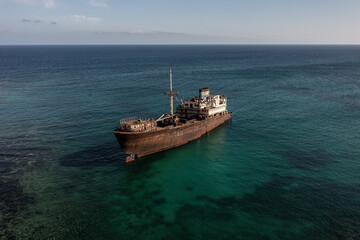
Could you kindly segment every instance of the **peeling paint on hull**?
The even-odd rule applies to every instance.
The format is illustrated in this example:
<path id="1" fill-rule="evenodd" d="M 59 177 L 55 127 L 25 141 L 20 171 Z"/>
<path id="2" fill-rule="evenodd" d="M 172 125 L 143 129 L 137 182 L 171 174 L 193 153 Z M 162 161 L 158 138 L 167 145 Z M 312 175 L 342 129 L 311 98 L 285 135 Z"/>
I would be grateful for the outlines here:
<path id="1" fill-rule="evenodd" d="M 199 121 L 190 121 L 185 124 L 174 127 L 174 126 L 159 128 L 155 131 L 141 132 L 124 132 L 115 130 L 114 133 L 124 153 L 140 157 L 162 151 L 182 145 L 199 138 L 206 133 L 212 130 L 232 117 L 232 113 L 227 112 L 223 115 L 215 116 Z"/>

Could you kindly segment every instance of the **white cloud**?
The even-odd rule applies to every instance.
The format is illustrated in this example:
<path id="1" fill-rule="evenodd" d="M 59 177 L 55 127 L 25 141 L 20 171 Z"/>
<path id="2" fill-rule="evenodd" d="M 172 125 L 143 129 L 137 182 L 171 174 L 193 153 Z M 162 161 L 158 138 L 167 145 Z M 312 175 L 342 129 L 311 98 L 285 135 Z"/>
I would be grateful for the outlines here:
<path id="1" fill-rule="evenodd" d="M 108 6 L 105 0 L 90 0 L 89 2 L 92 6 L 99 7 L 108 7 Z"/>
<path id="2" fill-rule="evenodd" d="M 184 35 L 184 33 L 174 32 L 157 31 L 150 31 L 139 29 L 140 30 L 135 30 L 127 32 L 128 34 L 141 35 Z"/>
<path id="3" fill-rule="evenodd" d="M 39 19 L 36 19 L 34 20 L 25 18 L 21 20 L 21 22 L 26 23 L 35 23 L 35 24 L 47 22 Z M 50 24 L 57 24 L 57 22 L 53 21 L 51 21 Z"/>
<path id="4" fill-rule="evenodd" d="M 71 20 L 77 22 L 88 22 L 95 23 L 100 21 L 101 19 L 102 18 L 93 17 L 89 17 L 82 15 L 70 15 L 68 16 L 62 17 L 68 20 Z"/>
<path id="5" fill-rule="evenodd" d="M 34 0 L 12 0 L 12 2 L 14 2 L 18 4 L 27 5 L 36 5 L 36 2 L 38 1 Z"/>
<path id="6" fill-rule="evenodd" d="M 113 32 L 99 31 L 95 33 L 98 35 L 119 35 L 145 35 L 162 36 L 169 35 L 167 36 L 176 35 L 187 35 L 186 33 L 174 32 L 156 31 L 151 31 L 143 30 L 139 29 L 141 30 L 137 30 L 118 32 Z"/>
<path id="7" fill-rule="evenodd" d="M 55 3 L 54 0 L 42 0 L 43 4 L 44 7 L 49 8 L 54 8 L 55 7 Z"/>
<path id="8" fill-rule="evenodd" d="M 12 2 L 23 5 L 36 6 L 38 6 L 36 5 L 42 6 L 46 8 L 51 8 L 55 7 L 55 1 L 53 0 L 11 0 Z"/>
<path id="9" fill-rule="evenodd" d="M 142 35 L 146 34 L 150 34 L 153 32 L 144 30 L 138 29 L 140 30 L 134 30 L 127 32 L 130 34 L 138 34 Z"/>

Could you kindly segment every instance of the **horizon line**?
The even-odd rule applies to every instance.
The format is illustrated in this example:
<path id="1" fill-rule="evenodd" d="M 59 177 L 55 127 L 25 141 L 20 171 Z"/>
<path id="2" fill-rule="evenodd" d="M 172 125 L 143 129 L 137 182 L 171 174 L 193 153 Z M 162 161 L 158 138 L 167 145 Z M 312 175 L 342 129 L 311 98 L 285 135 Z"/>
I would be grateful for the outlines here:
<path id="1" fill-rule="evenodd" d="M 100 44 L 94 43 L 62 43 L 46 44 L 42 44 L 0 44 L 0 46 L 178 46 L 187 45 L 189 46 L 194 45 L 203 46 L 230 45 L 228 46 L 243 45 L 274 46 L 279 45 L 298 46 L 302 46 L 306 45 L 311 46 L 349 46 L 347 45 L 355 46 L 360 45 L 360 43 L 98 43 Z"/>

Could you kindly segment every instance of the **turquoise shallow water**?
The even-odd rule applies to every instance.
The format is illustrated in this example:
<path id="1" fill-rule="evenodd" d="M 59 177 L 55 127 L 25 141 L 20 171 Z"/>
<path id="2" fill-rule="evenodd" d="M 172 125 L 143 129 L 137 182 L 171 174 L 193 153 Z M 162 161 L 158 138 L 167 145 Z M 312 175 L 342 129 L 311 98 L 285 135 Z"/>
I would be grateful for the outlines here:
<path id="1" fill-rule="evenodd" d="M 0 46 L 0 239 L 360 239 L 360 46 L 243 46 Z M 168 73 L 170 64 L 173 69 L 174 88 L 187 98 L 195 95 L 200 87 L 209 87 L 212 92 L 229 96 L 228 109 L 233 112 L 233 119 L 200 139 L 175 149 L 145 157 L 131 164 L 126 164 L 112 131 L 118 124 L 120 118 L 137 115 L 156 117 L 168 110 L 168 99 L 162 92 L 168 88 Z"/>

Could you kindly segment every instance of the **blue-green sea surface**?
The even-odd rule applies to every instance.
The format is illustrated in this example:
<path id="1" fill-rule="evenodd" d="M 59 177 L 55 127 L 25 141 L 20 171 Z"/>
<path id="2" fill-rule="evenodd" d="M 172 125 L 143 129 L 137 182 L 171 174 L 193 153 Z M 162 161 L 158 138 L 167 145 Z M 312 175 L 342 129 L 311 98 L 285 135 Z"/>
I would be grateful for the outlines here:
<path id="1" fill-rule="evenodd" d="M 360 239 L 360 46 L 230 46 L 0 46 L 0 239 Z M 197 140 L 177 148 L 145 157 L 128 165 L 112 132 L 119 124 L 119 119 L 134 116 L 158 117 L 169 109 L 168 98 L 162 93 L 168 89 L 170 65 L 173 70 L 173 87 L 183 97 L 193 97 L 201 87 L 209 87 L 211 92 L 228 96 L 228 110 L 233 112 L 233 119 Z"/>

